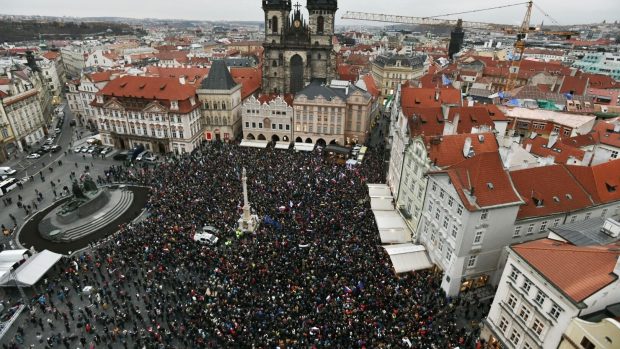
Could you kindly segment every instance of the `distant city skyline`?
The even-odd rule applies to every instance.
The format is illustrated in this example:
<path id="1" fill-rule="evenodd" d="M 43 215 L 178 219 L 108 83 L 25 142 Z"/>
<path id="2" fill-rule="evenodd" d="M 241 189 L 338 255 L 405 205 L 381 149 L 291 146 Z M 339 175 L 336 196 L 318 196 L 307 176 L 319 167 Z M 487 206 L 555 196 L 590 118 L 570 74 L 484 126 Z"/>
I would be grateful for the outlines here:
<path id="1" fill-rule="evenodd" d="M 84 0 L 28 0 L 3 0 L 1 14 L 12 15 L 27 15 L 85 17 L 119 17 L 225 21 L 263 21 L 263 14 L 260 0 L 234 0 L 224 4 L 232 6 L 209 6 L 207 1 L 187 0 L 173 2 L 161 0 L 140 1 L 110 0 L 103 2 L 88 2 Z M 412 5 L 413 0 L 390 0 L 386 1 L 366 0 L 340 0 L 337 25 L 353 25 L 360 22 L 339 19 L 345 11 L 358 11 L 424 17 L 500 6 L 517 2 L 482 0 L 459 1 L 451 0 L 434 0 L 431 5 L 421 1 L 419 6 Z M 620 19 L 620 2 L 616 0 L 595 0 L 588 2 L 587 12 L 571 6 L 564 0 L 540 0 L 535 3 L 561 24 L 579 24 L 598 23 L 603 21 L 612 22 Z M 525 15 L 525 5 L 519 6 L 448 17 L 454 19 L 459 17 L 465 20 L 519 25 Z M 545 23 L 550 26 L 554 22 L 535 8 L 532 19 L 533 24 Z M 299 1 L 304 7 L 307 1 Z"/>

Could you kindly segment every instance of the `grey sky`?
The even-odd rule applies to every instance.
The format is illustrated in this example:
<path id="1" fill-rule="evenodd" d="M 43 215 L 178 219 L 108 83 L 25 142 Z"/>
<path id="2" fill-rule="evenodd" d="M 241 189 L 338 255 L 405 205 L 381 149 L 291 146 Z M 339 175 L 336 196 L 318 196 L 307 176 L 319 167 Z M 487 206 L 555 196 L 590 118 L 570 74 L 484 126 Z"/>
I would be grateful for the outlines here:
<path id="1" fill-rule="evenodd" d="M 102 1 L 84 0 L 0 0 L 0 14 L 46 15 L 53 16 L 111 16 L 141 18 L 167 18 L 201 20 L 262 20 L 261 0 L 233 0 L 225 1 L 203 0 L 131 0 L 108 0 Z M 339 0 L 339 15 L 348 10 L 417 16 L 430 16 L 522 2 L 522 0 L 394 0 Z M 582 0 L 538 0 L 537 4 L 561 24 L 586 23 L 620 20 L 620 0 L 591 0 L 586 2 Z M 497 23 L 518 24 L 525 14 L 525 5 L 505 9 L 501 9 L 472 14 L 462 15 L 462 19 Z M 531 22 L 538 24 L 544 19 L 546 24 L 551 24 L 551 19 L 546 19 L 536 9 Z M 357 22 L 339 20 L 336 24 L 353 24 Z M 305 5 L 305 0 L 299 2 Z"/>

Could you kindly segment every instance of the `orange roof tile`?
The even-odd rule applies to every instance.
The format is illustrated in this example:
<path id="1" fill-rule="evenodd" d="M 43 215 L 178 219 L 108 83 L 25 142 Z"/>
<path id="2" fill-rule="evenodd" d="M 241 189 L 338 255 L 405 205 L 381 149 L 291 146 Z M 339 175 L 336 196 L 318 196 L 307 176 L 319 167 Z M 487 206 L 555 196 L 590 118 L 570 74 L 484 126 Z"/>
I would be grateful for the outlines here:
<path id="1" fill-rule="evenodd" d="M 47 59 L 52 60 L 53 60 L 57 59 L 60 55 L 60 53 L 52 51 L 48 51 L 41 55 Z"/>
<path id="2" fill-rule="evenodd" d="M 552 165 L 549 166 L 530 168 L 510 172 L 510 176 L 515 187 L 525 204 L 520 206 L 517 219 L 524 219 L 536 217 L 541 217 L 583 209 L 595 205 L 588 194 L 563 165 Z"/>
<path id="3" fill-rule="evenodd" d="M 562 142 L 559 140 L 553 145 L 551 149 L 547 147 L 548 143 L 548 139 L 538 136 L 534 139 L 528 138 L 523 143 L 523 148 L 527 148 L 527 145 L 531 145 L 531 153 L 537 156 L 544 157 L 553 156 L 556 164 L 566 164 L 570 157 L 572 157 L 580 161 L 584 159 L 585 151 L 566 143 Z"/>
<path id="4" fill-rule="evenodd" d="M 512 246 L 510 248 L 546 279 L 575 303 L 581 302 L 616 280 L 619 276 L 612 274 L 620 253 L 619 245 L 599 246 L 578 246 L 549 239 L 542 239 Z"/>
<path id="5" fill-rule="evenodd" d="M 588 79 L 586 78 L 577 77 L 569 76 L 565 76 L 558 92 L 561 93 L 571 93 L 575 95 L 581 96 L 585 95 L 586 90 L 588 85 Z"/>
<path id="6" fill-rule="evenodd" d="M 97 94 L 113 97 L 123 97 L 149 99 L 164 100 L 172 101 L 173 100 L 179 101 L 186 100 L 196 95 L 196 87 L 189 85 L 184 85 L 180 84 L 179 80 L 175 78 L 149 77 L 133 76 L 124 76 L 111 81 Z"/>
<path id="7" fill-rule="evenodd" d="M 246 98 L 258 91 L 261 87 L 262 83 L 262 71 L 260 68 L 252 67 L 232 67 L 230 71 L 234 81 L 242 85 L 241 93 L 242 95 L 242 99 Z"/>
<path id="8" fill-rule="evenodd" d="M 401 105 L 403 108 L 420 107 L 435 107 L 440 106 L 443 104 L 449 104 L 462 105 L 462 99 L 460 90 L 452 88 L 427 88 L 403 87 L 401 90 Z M 439 92 L 437 100 L 436 97 L 436 92 Z"/>
<path id="9" fill-rule="evenodd" d="M 498 145 L 493 133 L 484 133 L 480 134 L 462 134 L 443 136 L 428 136 L 423 138 L 426 145 L 429 159 L 437 166 L 441 168 L 448 166 L 454 165 L 466 159 L 463 154 L 463 150 L 466 138 L 470 138 L 472 141 L 471 146 L 475 154 L 479 154 L 489 152 L 498 152 Z"/>
<path id="10" fill-rule="evenodd" d="M 372 96 L 376 98 L 380 95 L 380 91 L 377 86 L 376 82 L 372 75 L 373 74 L 367 74 L 363 76 L 363 80 L 366 86 L 367 90 Z"/>
<path id="11" fill-rule="evenodd" d="M 599 144 L 599 140 L 598 133 L 588 133 L 590 134 L 578 135 L 573 137 L 562 139 L 562 143 L 570 145 L 574 147 L 580 148 L 594 145 Z"/>
<path id="12" fill-rule="evenodd" d="M 619 159 L 593 166 L 565 166 L 587 192 L 591 195 L 593 200 L 599 204 L 607 203 L 616 201 L 620 201 L 620 159 Z"/>
<path id="13" fill-rule="evenodd" d="M 409 117 L 408 125 L 411 136 L 422 135 L 429 136 L 442 135 L 445 125 L 442 107 L 418 107 L 416 108 L 403 108 L 404 115 Z M 451 107 L 449 111 L 447 120 L 452 122 L 458 113 L 459 121 L 456 132 L 457 134 L 466 133 L 471 133 L 473 127 L 489 126 L 492 129 L 495 125 L 491 110 L 487 104 L 483 106 L 465 107 Z"/>
<path id="14" fill-rule="evenodd" d="M 90 80 L 94 83 L 109 81 L 111 77 L 112 73 L 113 72 L 109 70 L 107 71 L 99 72 L 88 74 L 86 74 Z"/>
<path id="15" fill-rule="evenodd" d="M 521 204 L 522 202 L 518 194 L 514 189 L 510 178 L 504 169 L 503 165 L 498 152 L 487 152 L 472 157 L 452 166 L 443 172 L 448 174 L 451 180 L 453 185 L 465 207 L 470 211 L 474 211 L 494 206 L 514 204 Z M 468 198 L 472 192 L 475 198 L 475 202 L 470 202 Z"/>
<path id="16" fill-rule="evenodd" d="M 614 131 L 616 124 L 603 121 L 600 121 L 595 124 L 592 133 L 597 133 L 600 143 L 615 147 L 620 149 L 620 132 L 616 132 Z"/>

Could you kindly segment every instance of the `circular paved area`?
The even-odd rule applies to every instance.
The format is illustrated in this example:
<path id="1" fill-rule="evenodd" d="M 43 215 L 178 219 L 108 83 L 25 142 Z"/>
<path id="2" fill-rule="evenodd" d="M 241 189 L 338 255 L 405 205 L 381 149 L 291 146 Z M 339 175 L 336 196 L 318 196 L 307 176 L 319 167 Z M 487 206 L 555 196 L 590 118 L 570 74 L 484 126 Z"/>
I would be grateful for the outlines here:
<path id="1" fill-rule="evenodd" d="M 52 242 L 41 237 L 38 230 L 39 221 L 45 217 L 52 210 L 65 202 L 68 198 L 57 201 L 51 206 L 42 211 L 38 212 L 33 218 L 26 222 L 21 231 L 18 240 L 24 248 L 30 248 L 32 245 L 38 252 L 47 249 L 53 252 L 64 254 L 76 251 L 88 246 L 88 244 L 110 235 L 117 231 L 119 225 L 130 222 L 137 217 L 145 206 L 148 198 L 149 189 L 144 187 L 128 186 L 128 189 L 132 191 L 134 195 L 134 199 L 130 208 L 123 214 L 115 220 L 103 228 L 81 239 L 71 242 Z"/>

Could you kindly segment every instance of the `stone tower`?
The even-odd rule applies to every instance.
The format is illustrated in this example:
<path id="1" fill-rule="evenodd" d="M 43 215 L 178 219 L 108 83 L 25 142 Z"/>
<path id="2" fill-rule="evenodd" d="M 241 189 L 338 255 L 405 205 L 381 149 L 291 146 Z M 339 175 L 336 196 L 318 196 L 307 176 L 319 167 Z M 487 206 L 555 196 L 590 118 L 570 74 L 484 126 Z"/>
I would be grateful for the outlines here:
<path id="1" fill-rule="evenodd" d="M 333 49 L 334 22 L 337 5 L 337 0 L 308 0 L 309 22 L 305 19 L 301 12 L 299 4 L 292 6 L 290 0 L 263 0 L 263 9 L 265 13 L 265 31 L 263 77 L 263 93 L 296 93 L 312 80 L 321 80 L 327 82 L 335 78 L 335 53 Z"/>

